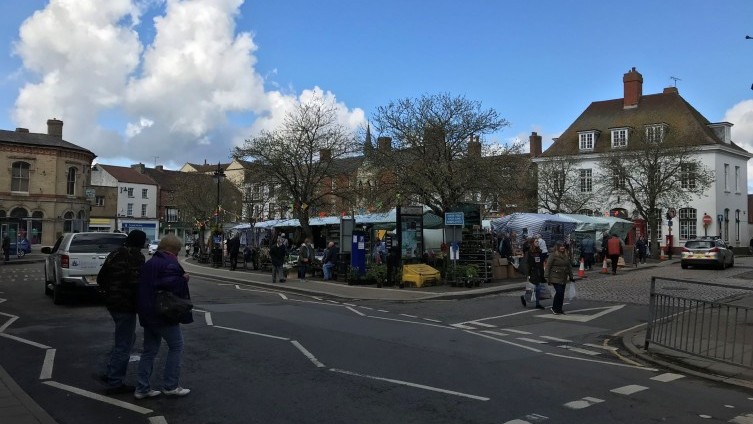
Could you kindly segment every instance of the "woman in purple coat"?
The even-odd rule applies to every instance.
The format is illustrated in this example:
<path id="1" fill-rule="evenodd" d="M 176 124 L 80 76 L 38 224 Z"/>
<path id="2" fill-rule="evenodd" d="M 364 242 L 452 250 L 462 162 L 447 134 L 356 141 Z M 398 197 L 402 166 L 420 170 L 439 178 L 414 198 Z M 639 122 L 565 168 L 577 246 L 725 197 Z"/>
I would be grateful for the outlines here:
<path id="1" fill-rule="evenodd" d="M 183 338 L 180 325 L 194 322 L 190 311 L 181 316 L 178 323 L 170 322 L 158 315 L 156 311 L 155 298 L 157 290 L 166 290 L 181 298 L 190 299 L 188 284 L 189 276 L 183 269 L 177 257 L 183 245 L 182 239 L 170 234 L 160 239 L 157 252 L 142 267 L 139 284 L 137 309 L 140 323 L 144 331 L 143 351 L 138 368 L 138 384 L 134 395 L 137 400 L 160 395 L 185 396 L 191 391 L 180 386 L 179 381 L 183 348 Z M 151 389 L 150 380 L 155 359 L 163 339 L 169 346 L 163 376 L 163 387 L 161 392 Z"/>

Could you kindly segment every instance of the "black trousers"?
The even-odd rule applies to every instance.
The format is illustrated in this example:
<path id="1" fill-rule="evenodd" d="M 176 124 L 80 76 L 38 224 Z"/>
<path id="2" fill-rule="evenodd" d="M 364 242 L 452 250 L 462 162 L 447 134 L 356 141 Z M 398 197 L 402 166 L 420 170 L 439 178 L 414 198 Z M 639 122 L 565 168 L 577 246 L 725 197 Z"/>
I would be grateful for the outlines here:
<path id="1" fill-rule="evenodd" d="M 566 283 L 560 284 L 553 284 L 554 288 L 555 288 L 555 292 L 552 305 L 552 309 L 556 312 L 562 312 L 562 309 L 564 301 L 564 295 L 565 291 Z"/>
<path id="2" fill-rule="evenodd" d="M 609 255 L 611 262 L 612 266 L 612 270 L 613 274 L 616 273 L 617 269 L 617 265 L 619 260 L 620 255 Z"/>

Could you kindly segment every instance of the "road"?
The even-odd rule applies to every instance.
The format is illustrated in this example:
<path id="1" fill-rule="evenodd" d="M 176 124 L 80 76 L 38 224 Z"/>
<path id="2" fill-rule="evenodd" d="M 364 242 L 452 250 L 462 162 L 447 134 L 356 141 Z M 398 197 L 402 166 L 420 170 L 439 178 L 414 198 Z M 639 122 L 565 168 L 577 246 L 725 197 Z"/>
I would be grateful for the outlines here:
<path id="1" fill-rule="evenodd" d="M 196 305 L 195 322 L 184 327 L 186 344 L 181 384 L 193 390 L 187 398 L 160 398 L 138 401 L 130 395 L 104 397 L 101 384 L 91 376 L 102 366 L 111 343 L 112 323 L 99 299 L 91 297 L 60 307 L 42 294 L 42 264 L 4 266 L 0 280 L 0 362 L 22 388 L 61 424 L 114 422 L 131 423 L 491 423 L 670 423 L 721 422 L 753 423 L 753 396 L 741 390 L 635 363 L 624 357 L 611 334 L 645 322 L 647 312 L 640 293 L 630 297 L 658 268 L 609 278 L 613 284 L 633 284 L 614 291 L 610 301 L 602 298 L 596 276 L 581 285 L 581 292 L 596 300 L 577 300 L 566 306 L 567 315 L 557 317 L 546 311 L 522 308 L 517 294 L 448 301 L 398 302 L 376 301 L 348 301 L 289 294 L 199 278 L 191 278 L 192 295 Z M 722 272 L 696 270 L 694 276 L 734 279 L 736 275 L 751 271 L 740 267 Z M 129 381 L 135 381 L 135 361 L 129 369 Z M 661 271 L 677 277 L 679 266 Z"/>

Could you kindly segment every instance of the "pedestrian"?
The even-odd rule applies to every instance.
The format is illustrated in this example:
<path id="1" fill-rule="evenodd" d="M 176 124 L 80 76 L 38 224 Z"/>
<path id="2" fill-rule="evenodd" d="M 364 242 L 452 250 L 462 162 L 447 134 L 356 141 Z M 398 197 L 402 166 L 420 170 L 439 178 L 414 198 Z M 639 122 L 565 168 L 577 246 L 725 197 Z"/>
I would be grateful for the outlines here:
<path id="1" fill-rule="evenodd" d="M 623 248 L 622 241 L 618 238 L 616 234 L 612 234 L 612 236 L 607 242 L 607 253 L 611 261 L 612 273 L 615 276 L 617 271 L 617 266 L 619 259 L 623 254 Z"/>
<path id="2" fill-rule="evenodd" d="M 336 243 L 332 241 L 328 243 L 328 247 L 322 260 L 323 276 L 323 280 L 332 280 L 332 270 L 336 265 L 337 259 L 339 255 L 339 249 L 336 244 Z"/>
<path id="3" fill-rule="evenodd" d="M 574 280 L 571 263 L 571 259 L 566 252 L 565 245 L 561 242 L 556 242 L 553 254 L 549 256 L 546 268 L 546 278 L 549 284 L 553 285 L 555 289 L 555 293 L 552 305 L 551 310 L 555 315 L 564 314 L 563 307 L 565 287 L 568 281 L 573 282 Z"/>
<path id="4" fill-rule="evenodd" d="M 2 248 L 4 256 L 4 261 L 5 263 L 9 262 L 10 258 L 10 237 L 6 235 L 6 236 L 3 237 L 2 244 Z"/>
<path id="5" fill-rule="evenodd" d="M 580 246 L 581 253 L 584 259 L 584 268 L 588 270 L 592 270 L 594 259 L 595 250 L 594 241 L 590 236 L 586 236 L 581 242 L 581 248 Z"/>
<path id="6" fill-rule="evenodd" d="M 533 286 L 533 290 L 535 294 L 535 308 L 540 309 L 545 309 L 540 303 L 540 294 L 542 290 L 544 282 L 544 261 L 542 258 L 540 249 L 536 240 L 530 239 L 526 244 L 528 245 L 524 248 L 525 252 L 526 263 L 528 264 L 527 271 L 527 279 Z M 523 294 L 521 297 L 521 302 L 524 307 L 528 305 Z"/>
<path id="7" fill-rule="evenodd" d="M 272 266 L 272 283 L 278 283 L 276 282 L 284 283 L 286 280 L 284 269 L 284 264 L 287 251 L 284 242 L 282 238 L 278 238 L 276 244 L 270 248 L 269 253 Z"/>
<path id="8" fill-rule="evenodd" d="M 750 246 L 750 250 L 753 255 L 753 239 L 752 237 L 749 244 Z"/>
<path id="9" fill-rule="evenodd" d="M 146 234 L 139 230 L 132 230 L 128 235 L 123 245 L 110 253 L 105 260 L 97 276 L 97 282 L 104 295 L 105 305 L 112 318 L 115 325 L 113 344 L 110 352 L 104 377 L 107 386 L 105 391 L 108 395 L 134 392 L 135 386 L 124 383 L 131 352 L 135 341 L 135 333 L 137 318 L 137 302 L 140 271 L 145 262 L 145 257 L 141 251 L 146 239 Z"/>
<path id="10" fill-rule="evenodd" d="M 546 243 L 541 234 L 537 234 L 536 237 L 538 246 L 541 252 L 541 256 L 544 261 L 546 261 L 548 257 L 549 254 Z"/>
<path id="11" fill-rule="evenodd" d="M 236 233 L 227 243 L 227 247 L 229 256 L 230 264 L 230 270 L 233 271 L 236 269 L 237 265 L 238 257 L 240 249 L 240 234 Z"/>
<path id="12" fill-rule="evenodd" d="M 639 237 L 637 241 L 636 240 L 635 248 L 638 258 L 638 262 L 645 264 L 647 248 L 647 246 L 646 242 L 643 237 Z"/>
<path id="13" fill-rule="evenodd" d="M 298 263 L 298 278 L 303 281 L 305 281 L 308 270 L 312 262 L 313 254 L 313 250 L 310 246 L 310 241 L 307 237 L 302 244 L 299 250 Z"/>
<path id="14" fill-rule="evenodd" d="M 157 250 L 150 260 L 146 262 L 142 268 L 139 283 L 137 310 L 140 324 L 144 331 L 143 350 L 138 368 L 138 384 L 134 394 L 135 399 L 151 398 L 162 394 L 174 396 L 184 396 L 190 393 L 190 389 L 182 388 L 179 383 L 184 342 L 181 325 L 194 322 L 190 311 L 183 314 L 177 324 L 169 321 L 157 314 L 156 307 L 156 292 L 161 290 L 168 291 L 180 298 L 191 299 L 188 285 L 189 275 L 184 271 L 177 258 L 183 242 L 175 235 L 169 234 L 160 240 Z M 158 353 L 163 338 L 168 346 L 168 351 L 163 374 L 163 387 L 161 391 L 153 390 L 150 383 L 155 358 Z"/>
<path id="15" fill-rule="evenodd" d="M 512 241 L 509 234 L 504 232 L 498 246 L 498 250 L 502 258 L 510 260 L 513 255 Z"/>
<path id="16" fill-rule="evenodd" d="M 607 249 L 608 240 L 610 239 L 609 233 L 605 232 L 603 235 L 601 242 L 600 251 L 601 255 L 600 262 L 603 262 L 607 257 L 608 256 Z"/>

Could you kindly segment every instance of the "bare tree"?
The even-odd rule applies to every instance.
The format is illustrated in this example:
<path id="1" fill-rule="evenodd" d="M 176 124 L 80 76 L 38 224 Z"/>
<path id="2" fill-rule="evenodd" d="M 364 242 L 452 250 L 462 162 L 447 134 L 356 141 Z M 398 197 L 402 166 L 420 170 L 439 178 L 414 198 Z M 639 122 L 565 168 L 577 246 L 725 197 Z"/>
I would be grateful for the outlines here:
<path id="1" fill-rule="evenodd" d="M 440 215 L 459 203 L 475 199 L 480 202 L 484 193 L 496 191 L 509 180 L 513 167 L 509 155 L 519 151 L 520 146 L 493 145 L 482 137 L 497 131 L 509 125 L 494 109 L 482 109 L 480 102 L 444 93 L 433 95 L 425 95 L 416 99 L 407 98 L 391 102 L 387 105 L 378 108 L 373 120 L 376 130 L 381 136 L 375 149 L 365 149 L 370 164 L 376 167 L 376 182 L 379 195 L 398 204 L 412 201 L 423 203 Z"/>
<path id="2" fill-rule="evenodd" d="M 339 123 L 337 112 L 334 106 L 319 97 L 309 102 L 297 105 L 294 110 L 287 114 L 282 124 L 275 129 L 262 131 L 259 135 L 245 141 L 244 145 L 235 149 L 234 156 L 241 159 L 247 158 L 258 164 L 289 198 L 293 206 L 293 215 L 298 218 L 306 236 L 311 238 L 312 232 L 309 223 L 311 209 L 325 207 L 327 196 L 339 196 L 338 190 L 333 190 L 332 177 L 336 174 L 336 161 L 353 155 L 361 150 L 354 132 Z"/>
<path id="3" fill-rule="evenodd" d="M 593 206 L 596 197 L 594 193 L 582 193 L 580 189 L 580 166 L 578 161 L 571 157 L 559 157 L 546 162 L 542 162 L 537 165 L 538 189 L 538 207 L 552 213 L 575 213 L 587 207 Z"/>
<path id="4" fill-rule="evenodd" d="M 633 204 L 638 215 L 647 221 L 648 229 L 654 229 L 651 233 L 651 252 L 658 256 L 657 228 L 662 218 L 657 213 L 661 208 L 681 207 L 690 202 L 693 197 L 703 195 L 713 182 L 714 174 L 699 160 L 697 147 L 664 141 L 644 140 L 638 150 L 613 151 L 602 157 L 599 164 L 603 174 L 597 181 L 598 190 L 607 196 L 620 197 Z"/>
<path id="5" fill-rule="evenodd" d="M 219 205 L 220 209 L 218 212 L 218 185 L 211 175 L 194 173 L 180 172 L 173 174 L 173 183 L 166 200 L 168 204 L 175 206 L 180 212 L 182 221 L 195 223 L 200 227 L 205 226 L 214 227 L 217 221 L 223 222 L 236 221 L 241 216 L 242 206 L 242 194 L 231 182 L 226 179 L 220 183 L 219 192 Z"/>

